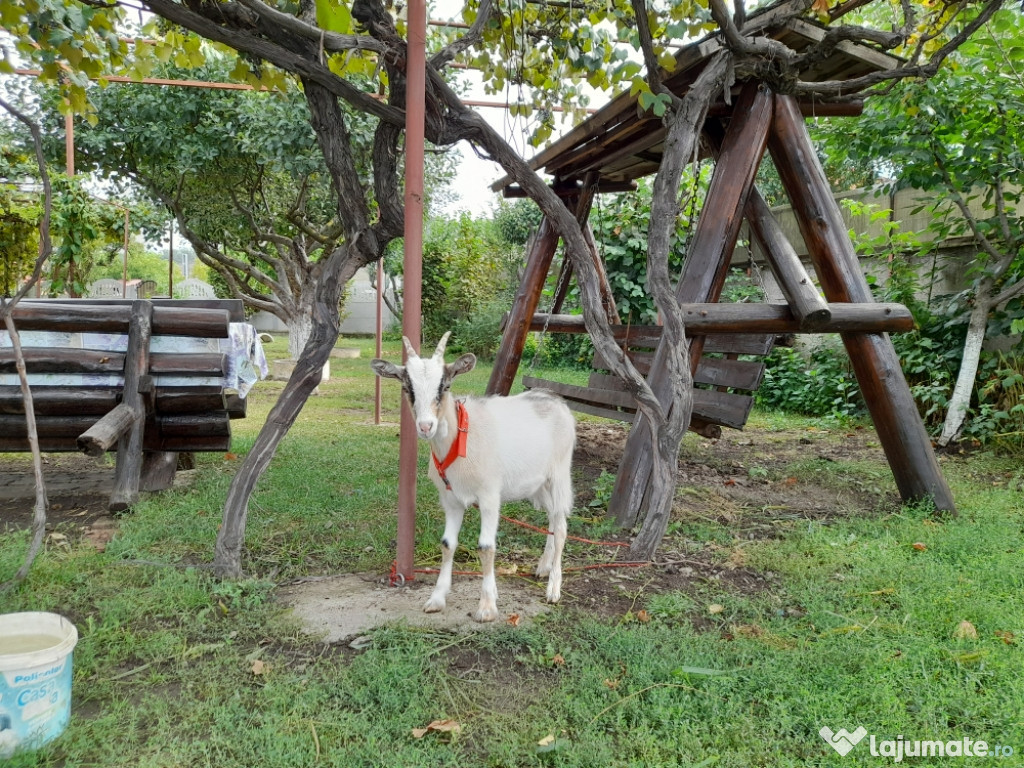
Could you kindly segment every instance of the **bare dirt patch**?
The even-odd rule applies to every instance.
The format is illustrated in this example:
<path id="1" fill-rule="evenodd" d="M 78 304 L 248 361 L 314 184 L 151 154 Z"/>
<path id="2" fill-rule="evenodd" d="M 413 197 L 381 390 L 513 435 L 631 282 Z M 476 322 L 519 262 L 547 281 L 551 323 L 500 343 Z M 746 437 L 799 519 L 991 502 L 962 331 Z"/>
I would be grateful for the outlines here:
<path id="1" fill-rule="evenodd" d="M 117 519 L 109 513 L 108 504 L 113 484 L 114 467 L 103 459 L 97 459 L 74 453 L 44 454 L 43 461 L 43 474 L 49 507 L 47 513 L 47 530 L 82 539 L 101 549 L 110 541 L 117 529 Z M 32 523 L 35 500 L 35 483 L 31 459 L 20 456 L 7 456 L 0 454 L 0 531 L 29 528 Z"/>

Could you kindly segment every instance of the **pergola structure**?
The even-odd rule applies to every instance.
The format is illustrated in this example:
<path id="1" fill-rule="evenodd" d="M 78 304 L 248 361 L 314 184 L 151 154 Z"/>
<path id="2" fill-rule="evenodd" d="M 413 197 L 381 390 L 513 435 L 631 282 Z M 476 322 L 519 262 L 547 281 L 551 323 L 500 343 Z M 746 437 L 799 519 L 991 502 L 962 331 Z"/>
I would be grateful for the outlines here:
<path id="1" fill-rule="evenodd" d="M 703 150 L 717 161 L 707 196 L 696 225 L 675 293 L 685 315 L 695 378 L 709 340 L 779 333 L 840 333 L 902 497 L 906 501 L 931 499 L 938 510 L 953 511 L 955 507 L 887 332 L 911 329 L 913 321 L 904 306 L 875 304 L 804 122 L 806 117 L 859 115 L 863 103 L 802 100 L 774 89 L 767 79 L 752 78 L 734 84 L 730 97 L 710 107 L 703 128 Z M 639 108 L 638 98 L 623 94 L 534 158 L 531 165 L 553 176 L 553 185 L 580 221 L 602 280 L 602 303 L 618 340 L 653 337 L 647 381 L 663 403 L 667 393 L 665 356 L 657 351 L 658 327 L 622 326 L 587 220 L 595 194 L 632 188 L 636 179 L 656 172 L 662 160 L 666 130 L 660 118 Z M 509 394 L 530 330 L 586 332 L 580 319 L 559 315 L 571 277 L 571 264 L 564 262 L 549 313 L 536 314 L 559 239 L 546 219 L 533 241 L 524 275 L 510 314 L 488 388 L 489 394 Z M 788 303 L 779 305 L 718 304 L 743 219 L 763 251 Z M 650 428 L 638 412 L 622 458 L 609 511 L 627 526 L 645 507 L 651 477 Z M 874 71 L 897 67 L 899 60 L 863 45 L 843 41 L 821 58 L 807 61 L 799 79 L 806 82 L 849 80 Z M 795 212 L 821 292 L 786 239 L 753 181 L 766 149 L 770 153 Z M 726 45 L 714 35 L 679 51 L 673 73 L 663 76 L 666 87 L 683 96 L 713 54 Z M 780 22 L 769 11 L 747 21 L 797 51 L 822 40 L 826 30 L 803 18 Z M 582 411 L 603 412 L 587 405 L 589 388 L 561 388 Z M 695 417 L 690 429 L 710 435 L 717 427 Z M 622 406 L 623 391 L 612 396 L 602 392 L 596 402 Z M 519 192 L 506 178 L 493 185 L 511 197 Z M 726 418 L 718 424 L 738 426 Z"/>

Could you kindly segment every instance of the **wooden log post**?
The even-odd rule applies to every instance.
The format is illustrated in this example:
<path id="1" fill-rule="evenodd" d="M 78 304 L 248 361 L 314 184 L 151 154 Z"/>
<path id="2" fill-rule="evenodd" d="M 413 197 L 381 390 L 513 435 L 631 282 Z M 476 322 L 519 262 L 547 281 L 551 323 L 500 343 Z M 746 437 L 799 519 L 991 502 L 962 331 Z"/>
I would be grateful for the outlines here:
<path id="1" fill-rule="evenodd" d="M 125 357 L 123 398 L 122 404 L 132 409 L 135 419 L 131 426 L 118 442 L 118 451 L 114 479 L 114 486 L 109 506 L 112 511 L 120 511 L 131 507 L 138 500 L 143 454 L 143 441 L 145 425 L 143 395 L 140 391 L 141 378 L 149 374 L 150 342 L 152 331 L 153 304 L 145 299 L 132 302 L 127 353 Z"/>
<path id="2" fill-rule="evenodd" d="M 508 395 L 518 369 L 529 330 L 529 323 L 536 310 L 560 236 L 545 217 L 534 239 L 528 256 L 526 268 L 505 327 L 487 388 L 487 394 Z"/>
<path id="3" fill-rule="evenodd" d="M 816 331 L 828 324 L 831 316 L 829 306 L 820 295 L 792 245 L 786 237 L 768 205 L 755 186 L 750 193 L 744 213 L 750 228 L 751 235 L 763 253 L 798 322 L 798 329 L 802 331 Z M 704 127 L 714 153 L 719 153 L 724 137 L 724 129 L 718 120 L 709 120 Z"/>
<path id="4" fill-rule="evenodd" d="M 765 149 L 773 108 L 773 96 L 765 86 L 745 88 L 736 105 L 686 259 L 676 293 L 679 303 L 714 302 L 718 300 L 728 273 L 729 262 L 738 237 L 744 209 Z M 647 508 L 647 495 L 652 475 L 651 428 L 642 414 L 635 422 L 627 440 L 608 511 L 622 527 L 632 528 Z M 663 404 L 670 389 L 664 380 L 667 367 L 660 344 L 647 380 Z M 704 339 L 697 335 L 690 342 L 691 365 L 696 368 L 702 353 Z"/>
<path id="5" fill-rule="evenodd" d="M 798 105 L 792 97 L 779 95 L 769 147 L 784 186 L 791 200 L 801 231 L 827 299 L 831 302 L 869 303 L 873 300 L 839 210 L 820 165 Z M 898 357 L 888 336 L 883 333 L 859 333 L 847 332 L 842 337 L 902 498 L 906 501 L 931 499 L 939 511 L 956 513 L 952 495 L 939 467 L 913 397 L 903 375 Z"/>

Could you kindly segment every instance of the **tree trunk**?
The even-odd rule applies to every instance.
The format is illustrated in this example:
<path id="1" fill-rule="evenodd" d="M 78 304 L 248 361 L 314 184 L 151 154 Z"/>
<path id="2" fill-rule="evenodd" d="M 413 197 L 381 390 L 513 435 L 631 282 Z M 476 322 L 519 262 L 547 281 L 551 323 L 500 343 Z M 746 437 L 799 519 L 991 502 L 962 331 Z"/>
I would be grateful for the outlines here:
<path id="1" fill-rule="evenodd" d="M 360 267 L 380 257 L 388 242 L 370 230 L 365 209 L 365 199 L 358 187 L 358 176 L 351 153 L 348 133 L 337 100 L 316 83 L 303 81 L 313 126 L 332 177 L 338 200 L 339 213 L 346 226 L 345 245 L 335 249 L 324 261 L 318 277 L 310 315 L 308 339 L 297 360 L 293 373 L 262 427 L 254 445 L 241 464 L 228 490 L 215 549 L 214 570 L 221 578 L 236 578 L 242 575 L 241 556 L 247 520 L 248 504 L 258 481 L 269 465 L 281 440 L 292 426 L 309 396 L 321 380 L 323 368 L 337 339 L 340 328 L 340 301 L 345 287 Z"/>
<path id="2" fill-rule="evenodd" d="M 303 302 L 298 311 L 289 314 L 286 322 L 288 329 L 288 355 L 290 360 L 298 360 L 313 331 L 313 309 L 308 305 L 313 302 Z M 306 311 L 301 311 L 304 307 Z"/>
<path id="3" fill-rule="evenodd" d="M 984 342 L 989 314 L 992 306 L 991 299 L 992 283 L 990 279 L 986 279 L 981 282 L 976 293 L 974 306 L 971 312 L 958 376 L 949 403 L 941 434 L 937 441 L 939 446 L 944 447 L 953 441 L 958 439 L 964 428 L 977 374 L 982 347 Z"/>

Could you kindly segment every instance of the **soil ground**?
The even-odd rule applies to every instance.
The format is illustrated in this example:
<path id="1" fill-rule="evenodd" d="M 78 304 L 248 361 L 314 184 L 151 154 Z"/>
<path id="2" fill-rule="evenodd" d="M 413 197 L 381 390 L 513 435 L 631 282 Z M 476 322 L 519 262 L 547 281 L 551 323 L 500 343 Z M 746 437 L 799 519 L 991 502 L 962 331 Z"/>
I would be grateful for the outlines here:
<path id="1" fill-rule="evenodd" d="M 718 440 L 687 441 L 680 459 L 675 520 L 683 525 L 713 524 L 728 529 L 733 540 L 779 537 L 789 527 L 814 519 L 821 522 L 899 504 L 892 478 L 887 472 L 851 474 L 850 481 L 837 483 L 833 472 L 801 472 L 799 479 L 790 474 L 794 464 L 826 466 L 867 460 L 885 466 L 877 438 L 872 429 L 753 431 L 726 433 Z M 690 593 L 710 582 L 741 593 L 772 590 L 773 574 L 757 572 L 744 566 L 741 547 L 718 545 L 685 535 L 667 537 L 654 563 L 644 568 L 614 566 L 625 558 L 626 548 L 598 547 L 587 553 L 588 563 L 567 561 L 562 603 L 602 615 L 622 617 L 636 608 L 639 595 L 678 589 Z M 334 641 L 355 636 L 387 620 L 454 629 L 474 626 L 469 617 L 477 599 L 479 582 L 471 576 L 456 576 L 447 611 L 427 618 L 420 609 L 435 578 L 427 574 L 413 585 L 384 594 L 380 576 L 352 574 L 303 580 L 283 587 L 280 594 L 313 633 Z M 112 462 L 76 454 L 52 454 L 45 456 L 44 473 L 49 501 L 48 530 L 61 536 L 79 536 L 101 549 L 116 532 L 117 520 L 106 511 L 113 476 Z M 603 472 L 615 474 L 628 432 L 617 424 L 580 422 L 574 467 L 577 477 L 577 507 L 586 508 L 594 499 L 594 485 Z M 0 530 L 31 525 L 34 489 L 31 465 L 28 457 L 0 455 Z M 519 576 L 499 577 L 500 622 L 525 620 L 544 609 L 543 586 L 527 575 L 533 563 L 515 563 Z"/>

